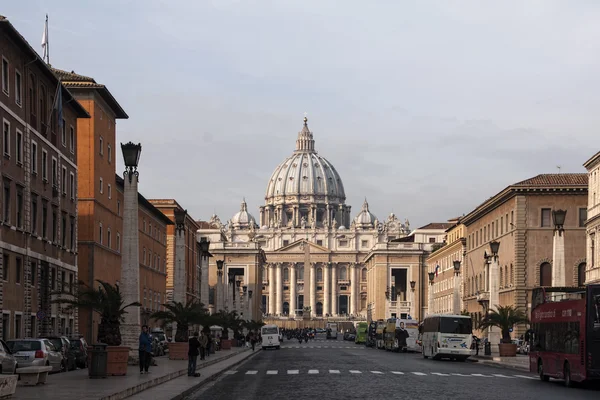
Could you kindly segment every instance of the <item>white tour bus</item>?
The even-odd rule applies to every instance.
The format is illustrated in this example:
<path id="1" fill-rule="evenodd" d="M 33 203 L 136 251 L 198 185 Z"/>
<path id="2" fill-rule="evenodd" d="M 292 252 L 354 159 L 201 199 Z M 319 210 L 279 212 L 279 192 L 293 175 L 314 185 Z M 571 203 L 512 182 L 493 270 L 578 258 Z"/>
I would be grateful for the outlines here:
<path id="1" fill-rule="evenodd" d="M 420 328 L 422 337 L 422 353 L 424 358 L 432 357 L 434 359 L 449 358 L 464 361 L 471 355 L 472 331 L 472 322 L 470 316 L 456 315 L 430 315 L 424 319 L 423 323 Z"/>
<path id="2" fill-rule="evenodd" d="M 280 349 L 279 329 L 277 325 L 265 325 L 261 328 L 262 346 L 263 350 L 269 347 L 273 347 L 277 349 Z"/>

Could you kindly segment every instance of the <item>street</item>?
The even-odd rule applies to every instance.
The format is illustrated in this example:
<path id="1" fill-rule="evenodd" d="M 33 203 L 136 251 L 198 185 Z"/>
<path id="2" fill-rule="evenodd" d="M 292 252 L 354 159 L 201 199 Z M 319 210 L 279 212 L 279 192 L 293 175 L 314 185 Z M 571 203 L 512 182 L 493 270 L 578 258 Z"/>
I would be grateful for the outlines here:
<path id="1" fill-rule="evenodd" d="M 222 399 L 275 399 L 290 398 L 299 399 L 327 397 L 349 399 L 373 399 L 396 398 L 423 399 L 439 398 L 482 399 L 530 399 L 534 398 L 555 399 L 586 399 L 597 398 L 597 390 L 580 388 L 565 388 L 560 381 L 542 382 L 533 374 L 512 369 L 506 369 L 469 362 L 435 361 L 423 358 L 421 354 L 409 353 L 398 354 L 374 349 L 344 341 L 340 335 L 337 340 L 326 340 L 319 335 L 317 339 L 300 345 L 297 341 L 284 341 L 281 350 L 267 350 L 223 374 L 220 378 L 191 395 L 187 400 Z"/>

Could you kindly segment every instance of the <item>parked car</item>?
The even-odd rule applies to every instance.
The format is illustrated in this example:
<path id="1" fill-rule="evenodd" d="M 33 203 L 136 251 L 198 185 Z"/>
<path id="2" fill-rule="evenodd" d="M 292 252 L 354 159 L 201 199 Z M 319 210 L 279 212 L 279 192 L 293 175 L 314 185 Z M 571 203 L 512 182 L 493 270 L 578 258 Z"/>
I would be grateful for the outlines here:
<path id="1" fill-rule="evenodd" d="M 4 341 L 0 340 L 0 373 L 5 374 L 13 374 L 16 372 L 17 364 L 17 360 L 12 354 L 8 346 Z"/>
<path id="2" fill-rule="evenodd" d="M 53 344 L 47 339 L 16 339 L 5 342 L 9 349 L 16 359 L 19 367 L 40 366 L 51 366 L 53 372 L 61 372 L 63 364 L 63 356 L 61 352 L 55 348 Z"/>
<path id="3" fill-rule="evenodd" d="M 63 357 L 62 370 L 67 371 L 75 370 L 77 368 L 74 354 L 70 350 L 70 341 L 66 337 L 62 336 L 46 336 L 41 339 L 48 339 L 54 346 L 58 350 L 59 350 Z"/>
<path id="4" fill-rule="evenodd" d="M 88 347 L 87 343 L 83 337 L 78 338 L 70 338 L 70 344 L 69 351 L 75 359 L 75 363 L 77 367 L 83 369 L 87 368 L 88 362 Z"/>

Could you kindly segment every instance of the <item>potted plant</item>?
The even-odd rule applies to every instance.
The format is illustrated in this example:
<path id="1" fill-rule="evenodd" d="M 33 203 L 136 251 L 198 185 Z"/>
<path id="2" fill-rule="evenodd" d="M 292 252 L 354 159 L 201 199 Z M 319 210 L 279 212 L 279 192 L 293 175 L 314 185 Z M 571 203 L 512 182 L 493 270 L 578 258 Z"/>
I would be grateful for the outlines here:
<path id="1" fill-rule="evenodd" d="M 239 331 L 242 325 L 242 321 L 239 317 L 236 311 L 230 311 L 222 310 L 213 316 L 217 325 L 219 325 L 223 328 L 223 332 L 221 338 L 221 342 L 220 346 L 221 350 L 226 350 L 231 349 L 232 342 L 229 338 L 229 330 L 231 329 L 234 333 Z"/>
<path id="2" fill-rule="evenodd" d="M 188 360 L 188 343 L 190 326 L 197 324 L 209 326 L 209 318 L 208 311 L 203 304 L 195 301 L 192 301 L 185 304 L 178 302 L 172 302 L 167 304 L 163 304 L 166 310 L 157 311 L 151 314 L 150 318 L 160 321 L 163 326 L 172 325 L 176 325 L 176 331 L 174 337 L 174 342 L 169 344 L 169 359 L 174 360 Z"/>
<path id="3" fill-rule="evenodd" d="M 510 332 L 513 327 L 517 325 L 521 325 L 529 323 L 529 320 L 523 311 L 510 305 L 506 306 L 497 306 L 497 310 L 492 309 L 481 322 L 479 326 L 480 329 L 486 329 L 490 327 L 498 327 L 501 331 L 501 340 L 499 344 L 499 352 L 501 357 L 516 357 L 517 345 L 512 343 Z"/>
<path id="4" fill-rule="evenodd" d="M 97 289 L 80 282 L 80 287 L 74 295 L 70 298 L 62 298 L 52 301 L 55 303 L 67 304 L 70 308 L 80 308 L 94 311 L 100 315 L 100 322 L 98 326 L 98 330 L 97 341 L 107 345 L 107 375 L 126 375 L 130 348 L 122 345 L 120 326 L 129 307 L 138 307 L 142 305 L 138 302 L 133 302 L 129 304 L 124 304 L 124 300 L 118 285 L 114 285 L 98 279 L 99 286 Z"/>

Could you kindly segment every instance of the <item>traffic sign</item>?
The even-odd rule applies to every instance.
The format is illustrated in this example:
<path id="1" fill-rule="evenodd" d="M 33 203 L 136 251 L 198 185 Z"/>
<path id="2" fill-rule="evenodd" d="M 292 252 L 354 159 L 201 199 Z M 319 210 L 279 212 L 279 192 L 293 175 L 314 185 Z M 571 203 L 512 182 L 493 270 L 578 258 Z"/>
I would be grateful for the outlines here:
<path id="1" fill-rule="evenodd" d="M 41 310 L 37 312 L 36 315 L 39 320 L 41 320 L 45 319 L 46 315 L 44 311 Z"/>

